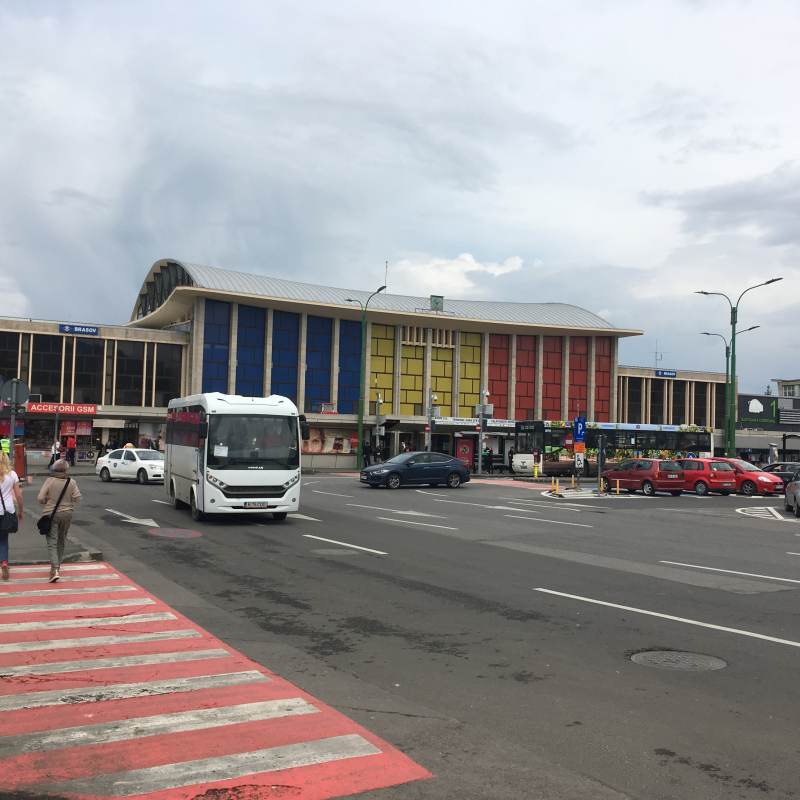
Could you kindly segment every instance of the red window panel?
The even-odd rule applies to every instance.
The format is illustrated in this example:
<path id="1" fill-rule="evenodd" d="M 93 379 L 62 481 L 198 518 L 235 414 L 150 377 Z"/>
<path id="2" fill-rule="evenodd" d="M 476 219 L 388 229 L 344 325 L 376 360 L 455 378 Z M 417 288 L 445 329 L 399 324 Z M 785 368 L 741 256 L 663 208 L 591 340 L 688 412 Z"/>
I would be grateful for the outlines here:
<path id="1" fill-rule="evenodd" d="M 521 420 L 534 418 L 535 408 L 536 367 L 537 336 L 518 335 L 516 344 L 515 409 L 514 417 Z"/>
<path id="2" fill-rule="evenodd" d="M 488 365 L 489 381 L 488 390 L 490 394 L 489 401 L 494 404 L 494 416 L 498 418 L 508 418 L 508 395 L 509 391 L 508 374 L 508 369 L 510 353 L 510 335 L 491 334 L 489 338 L 489 352 Z"/>
<path id="3" fill-rule="evenodd" d="M 544 361 L 542 373 L 543 381 L 542 413 L 545 420 L 561 420 L 562 382 L 562 347 L 563 341 L 561 337 L 553 337 L 544 336 L 543 341 Z"/>
<path id="4" fill-rule="evenodd" d="M 606 422 L 610 421 L 611 376 L 612 370 L 612 363 L 613 341 L 611 337 L 596 337 L 595 342 L 595 407 L 593 416 L 596 421 Z"/>

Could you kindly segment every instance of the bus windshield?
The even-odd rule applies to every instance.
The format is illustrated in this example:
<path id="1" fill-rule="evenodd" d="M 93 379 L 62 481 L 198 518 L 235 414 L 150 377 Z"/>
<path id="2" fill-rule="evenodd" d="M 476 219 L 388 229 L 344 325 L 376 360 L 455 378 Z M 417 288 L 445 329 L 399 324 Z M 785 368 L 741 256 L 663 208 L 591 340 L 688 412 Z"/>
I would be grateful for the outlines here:
<path id="1" fill-rule="evenodd" d="M 281 470 L 295 469 L 299 467 L 299 455 L 297 421 L 296 417 L 282 416 L 211 414 L 209 420 L 207 466 L 216 469 L 248 469 Z"/>

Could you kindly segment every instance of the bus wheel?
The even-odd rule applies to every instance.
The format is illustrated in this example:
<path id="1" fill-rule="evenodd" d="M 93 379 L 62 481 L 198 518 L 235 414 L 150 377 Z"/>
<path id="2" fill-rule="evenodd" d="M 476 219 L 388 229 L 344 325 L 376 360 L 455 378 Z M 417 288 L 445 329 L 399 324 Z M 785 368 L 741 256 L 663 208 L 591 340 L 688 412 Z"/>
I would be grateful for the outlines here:
<path id="1" fill-rule="evenodd" d="M 284 521 L 287 517 L 287 512 L 272 512 L 272 519 L 276 521 Z"/>
<path id="2" fill-rule="evenodd" d="M 190 494 L 190 506 L 191 516 L 193 520 L 198 521 L 202 521 L 204 514 L 197 508 L 196 501 L 196 497 L 193 491 Z"/>
<path id="3" fill-rule="evenodd" d="M 173 508 L 178 509 L 185 507 L 185 503 L 178 499 L 175 492 L 175 485 L 173 480 L 170 484 L 169 494 L 171 505 L 172 503 Z"/>

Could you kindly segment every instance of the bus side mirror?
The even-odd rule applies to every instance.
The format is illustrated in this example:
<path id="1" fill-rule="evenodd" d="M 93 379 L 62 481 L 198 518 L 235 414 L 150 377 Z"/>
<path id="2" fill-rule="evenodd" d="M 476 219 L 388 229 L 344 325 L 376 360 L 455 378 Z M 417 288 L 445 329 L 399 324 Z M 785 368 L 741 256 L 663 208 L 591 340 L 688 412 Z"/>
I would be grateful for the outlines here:
<path id="1" fill-rule="evenodd" d="M 208 437 L 208 422 L 200 422 L 198 430 L 198 435 L 201 440 L 206 440 Z"/>
<path id="2" fill-rule="evenodd" d="M 310 427 L 304 415 L 299 416 L 300 427 L 301 437 L 304 441 L 308 441 L 310 438 Z"/>

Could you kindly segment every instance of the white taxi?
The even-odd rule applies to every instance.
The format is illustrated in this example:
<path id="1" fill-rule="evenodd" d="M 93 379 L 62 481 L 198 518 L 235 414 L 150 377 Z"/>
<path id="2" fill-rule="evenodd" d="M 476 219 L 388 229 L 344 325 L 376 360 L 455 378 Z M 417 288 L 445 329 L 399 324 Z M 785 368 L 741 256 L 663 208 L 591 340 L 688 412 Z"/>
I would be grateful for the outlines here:
<path id="1" fill-rule="evenodd" d="M 134 480 L 141 484 L 145 484 L 152 481 L 164 481 L 164 456 L 161 452 L 149 449 L 124 448 L 111 451 L 98 459 L 95 470 L 101 481 L 108 482 L 116 479 L 123 480 Z"/>

